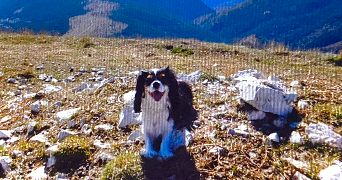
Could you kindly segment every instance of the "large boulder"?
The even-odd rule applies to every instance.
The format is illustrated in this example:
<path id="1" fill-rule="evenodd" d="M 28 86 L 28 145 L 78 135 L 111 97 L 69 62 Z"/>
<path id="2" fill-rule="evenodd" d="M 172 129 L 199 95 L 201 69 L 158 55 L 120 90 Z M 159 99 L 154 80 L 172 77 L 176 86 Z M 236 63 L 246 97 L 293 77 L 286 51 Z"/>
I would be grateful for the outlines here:
<path id="1" fill-rule="evenodd" d="M 263 73 L 252 69 L 248 69 L 250 70 L 240 71 L 236 74 L 229 76 L 233 79 L 233 83 L 238 90 L 242 99 L 247 103 L 251 105 L 260 111 L 272 113 L 281 116 L 286 116 L 292 112 L 293 108 L 292 103 L 297 97 L 297 93 L 287 88 L 283 82 L 278 78 L 273 77 L 268 79 L 266 77 Z"/>

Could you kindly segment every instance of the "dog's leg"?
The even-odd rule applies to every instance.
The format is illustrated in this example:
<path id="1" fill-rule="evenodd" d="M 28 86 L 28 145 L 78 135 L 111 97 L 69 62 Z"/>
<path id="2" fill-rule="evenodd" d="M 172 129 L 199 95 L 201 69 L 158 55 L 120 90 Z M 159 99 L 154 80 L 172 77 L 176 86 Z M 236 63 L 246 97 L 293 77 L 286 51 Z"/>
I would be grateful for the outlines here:
<path id="1" fill-rule="evenodd" d="M 166 159 L 172 157 L 173 155 L 171 148 L 172 133 L 172 129 L 171 132 L 163 134 L 165 135 L 162 139 L 161 145 L 159 153 L 162 158 Z"/>
<path id="2" fill-rule="evenodd" d="M 154 150 L 153 145 L 153 138 L 152 140 L 151 136 L 147 135 L 145 135 L 145 152 L 143 152 L 143 156 L 147 158 L 151 158 L 157 155 L 158 153 Z"/>

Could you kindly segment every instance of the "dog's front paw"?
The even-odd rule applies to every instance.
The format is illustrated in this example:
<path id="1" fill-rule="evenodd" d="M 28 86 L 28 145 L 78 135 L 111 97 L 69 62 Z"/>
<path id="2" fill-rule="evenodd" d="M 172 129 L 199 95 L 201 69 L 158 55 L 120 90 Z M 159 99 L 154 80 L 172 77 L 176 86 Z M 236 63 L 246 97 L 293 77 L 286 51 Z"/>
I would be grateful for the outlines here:
<path id="1" fill-rule="evenodd" d="M 146 151 L 148 150 L 143 150 L 142 155 L 146 158 L 152 158 L 158 155 L 158 153 L 156 151 L 152 150 Z"/>
<path id="2" fill-rule="evenodd" d="M 158 154 L 164 159 L 167 159 L 173 157 L 173 153 L 170 151 L 162 151 Z"/>

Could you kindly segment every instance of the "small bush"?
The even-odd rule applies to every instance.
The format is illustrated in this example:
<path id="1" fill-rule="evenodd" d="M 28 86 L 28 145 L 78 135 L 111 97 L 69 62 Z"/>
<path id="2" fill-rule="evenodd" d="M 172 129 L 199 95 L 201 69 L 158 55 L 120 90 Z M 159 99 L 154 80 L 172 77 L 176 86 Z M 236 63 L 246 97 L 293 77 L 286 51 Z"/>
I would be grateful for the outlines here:
<path id="1" fill-rule="evenodd" d="M 56 170 L 58 170 L 64 172 L 68 172 L 72 170 L 72 169 L 76 169 L 87 161 L 91 154 L 91 149 L 92 143 L 85 138 L 81 137 L 74 136 L 70 136 L 63 141 L 62 142 L 59 147 L 59 150 L 53 154 L 56 158 L 56 162 L 55 166 Z"/>
<path id="2" fill-rule="evenodd" d="M 206 72 L 204 72 L 200 75 L 199 80 L 202 81 L 207 80 L 211 82 L 218 81 L 219 80 L 217 76 Z"/>
<path id="3" fill-rule="evenodd" d="M 90 38 L 85 37 L 80 40 L 81 46 L 81 48 L 89 48 L 93 46 L 94 46 L 94 44 L 91 40 Z"/>
<path id="4" fill-rule="evenodd" d="M 177 54 L 179 54 L 183 56 L 188 56 L 194 54 L 193 50 L 187 47 L 183 48 L 184 47 L 177 47 L 173 48 L 171 52 Z"/>
<path id="5" fill-rule="evenodd" d="M 136 153 L 132 152 L 128 152 L 124 153 L 124 152 L 117 156 L 106 165 L 103 172 L 102 180 L 119 179 L 143 179 L 141 163 L 140 156 Z"/>
<path id="6" fill-rule="evenodd" d="M 342 50 L 341 50 L 339 55 L 337 57 L 333 57 L 328 59 L 329 62 L 333 62 L 336 66 L 342 66 Z"/>

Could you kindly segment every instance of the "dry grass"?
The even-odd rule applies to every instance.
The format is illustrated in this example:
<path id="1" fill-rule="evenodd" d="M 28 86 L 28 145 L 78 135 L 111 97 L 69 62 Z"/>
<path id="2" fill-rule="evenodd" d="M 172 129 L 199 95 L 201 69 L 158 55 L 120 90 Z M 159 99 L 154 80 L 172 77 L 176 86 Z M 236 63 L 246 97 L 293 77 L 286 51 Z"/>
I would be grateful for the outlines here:
<path id="1" fill-rule="evenodd" d="M 134 89 L 135 83 L 135 77 L 127 74 L 132 71 L 169 66 L 178 73 L 188 73 L 198 70 L 206 73 L 206 77 L 212 78 L 218 75 L 228 76 L 240 70 L 254 68 L 263 72 L 267 75 L 277 75 L 288 84 L 296 79 L 304 84 L 303 88 L 295 89 L 299 94 L 299 99 L 309 100 L 312 105 L 309 109 L 298 111 L 306 116 L 302 121 L 306 123 L 321 121 L 334 126 L 336 132 L 342 133 L 341 117 L 342 91 L 341 85 L 342 75 L 342 67 L 337 66 L 329 61 L 334 55 L 310 51 L 289 51 L 283 47 L 276 47 L 260 50 L 239 46 L 202 42 L 191 39 L 121 39 L 79 38 L 7 34 L 0 34 L 0 72 L 4 73 L 0 78 L 0 119 L 6 116 L 10 116 L 11 120 L 0 124 L 1 129 L 13 129 L 21 127 L 25 129 L 30 121 L 37 121 L 40 127 L 35 133 L 48 130 L 49 143 L 54 144 L 61 128 L 66 128 L 66 123 L 60 123 L 54 120 L 55 112 L 81 106 L 81 110 L 75 118 L 78 125 L 83 117 L 92 126 L 106 123 L 117 125 L 120 111 L 123 106 L 122 97 L 124 93 Z M 234 99 L 235 94 L 227 89 L 228 84 L 220 84 L 226 93 L 224 97 L 217 93 L 206 95 L 206 86 L 196 82 L 193 87 L 196 108 L 199 112 L 199 120 L 202 126 L 194 131 L 195 139 L 188 149 L 193 159 L 202 179 L 291 179 L 296 170 L 314 179 L 318 178 L 319 171 L 331 164 L 333 159 L 342 159 L 339 152 L 327 147 L 307 144 L 301 145 L 292 145 L 287 142 L 280 144 L 278 148 L 273 148 L 263 139 L 267 136 L 255 130 L 247 120 L 245 115 L 237 112 L 237 105 Z M 39 99 L 29 98 L 18 102 L 7 92 L 15 92 L 19 85 L 6 83 L 8 78 L 21 76 L 28 79 L 27 87 L 22 90 L 23 94 L 33 93 L 42 89 L 45 82 L 37 80 L 39 74 L 53 75 L 59 80 L 75 74 L 81 68 L 85 69 L 90 72 L 92 68 L 106 68 L 104 77 L 128 77 L 123 80 L 118 80 L 101 89 L 82 93 L 75 93 L 70 90 L 91 77 L 91 72 L 76 78 L 76 82 L 68 83 L 57 82 L 53 85 L 63 87 L 63 91 L 44 96 L 42 99 L 48 102 L 48 106 L 42 106 L 41 112 L 35 116 L 30 113 L 30 104 Z M 15 134 L 22 139 L 9 148 L 1 149 L 2 154 L 7 154 L 16 149 L 24 152 L 23 157 L 31 157 L 22 163 L 18 160 L 14 160 L 13 169 L 20 166 L 23 172 L 18 172 L 18 177 L 24 177 L 32 167 L 41 164 L 45 157 L 44 151 L 36 151 L 31 148 L 48 149 L 38 143 L 34 144 L 26 139 L 26 130 Z M 129 151 L 138 151 L 143 145 L 126 143 L 126 139 L 131 132 L 115 128 L 109 131 L 103 132 L 94 131 L 91 135 L 82 135 L 90 141 L 99 139 L 112 144 L 111 153 L 117 155 Z M 252 129 L 250 138 L 229 135 L 224 131 L 220 130 L 222 120 L 231 121 L 234 127 L 236 123 L 246 124 Z M 100 178 L 103 167 L 94 162 L 89 165 L 91 171 L 78 169 L 85 173 L 79 177 L 88 176 L 95 178 Z M 287 162 L 286 157 L 308 162 L 308 168 L 299 169 Z M 171 46 L 191 49 L 192 53 L 185 55 L 174 53 L 166 48 Z M 212 115 L 222 103 L 231 107 L 229 113 L 222 115 Z M 217 146 L 224 148 L 225 152 L 223 156 L 214 156 L 207 153 L 211 148 Z M 215 139 L 208 138 L 208 133 L 214 130 L 218 131 Z M 63 101 L 63 107 L 56 107 L 52 106 L 55 101 Z M 132 171 L 131 177 L 141 177 L 141 172 Z M 44 69 L 36 71 L 37 64 L 44 64 Z M 77 179 L 79 173 L 67 175 Z M 299 127 L 298 131 L 303 133 L 305 128 Z M 75 68 L 75 72 L 68 72 L 71 67 Z M 11 109 L 14 103 L 19 108 Z M 90 161 L 95 157 L 91 156 Z"/>

